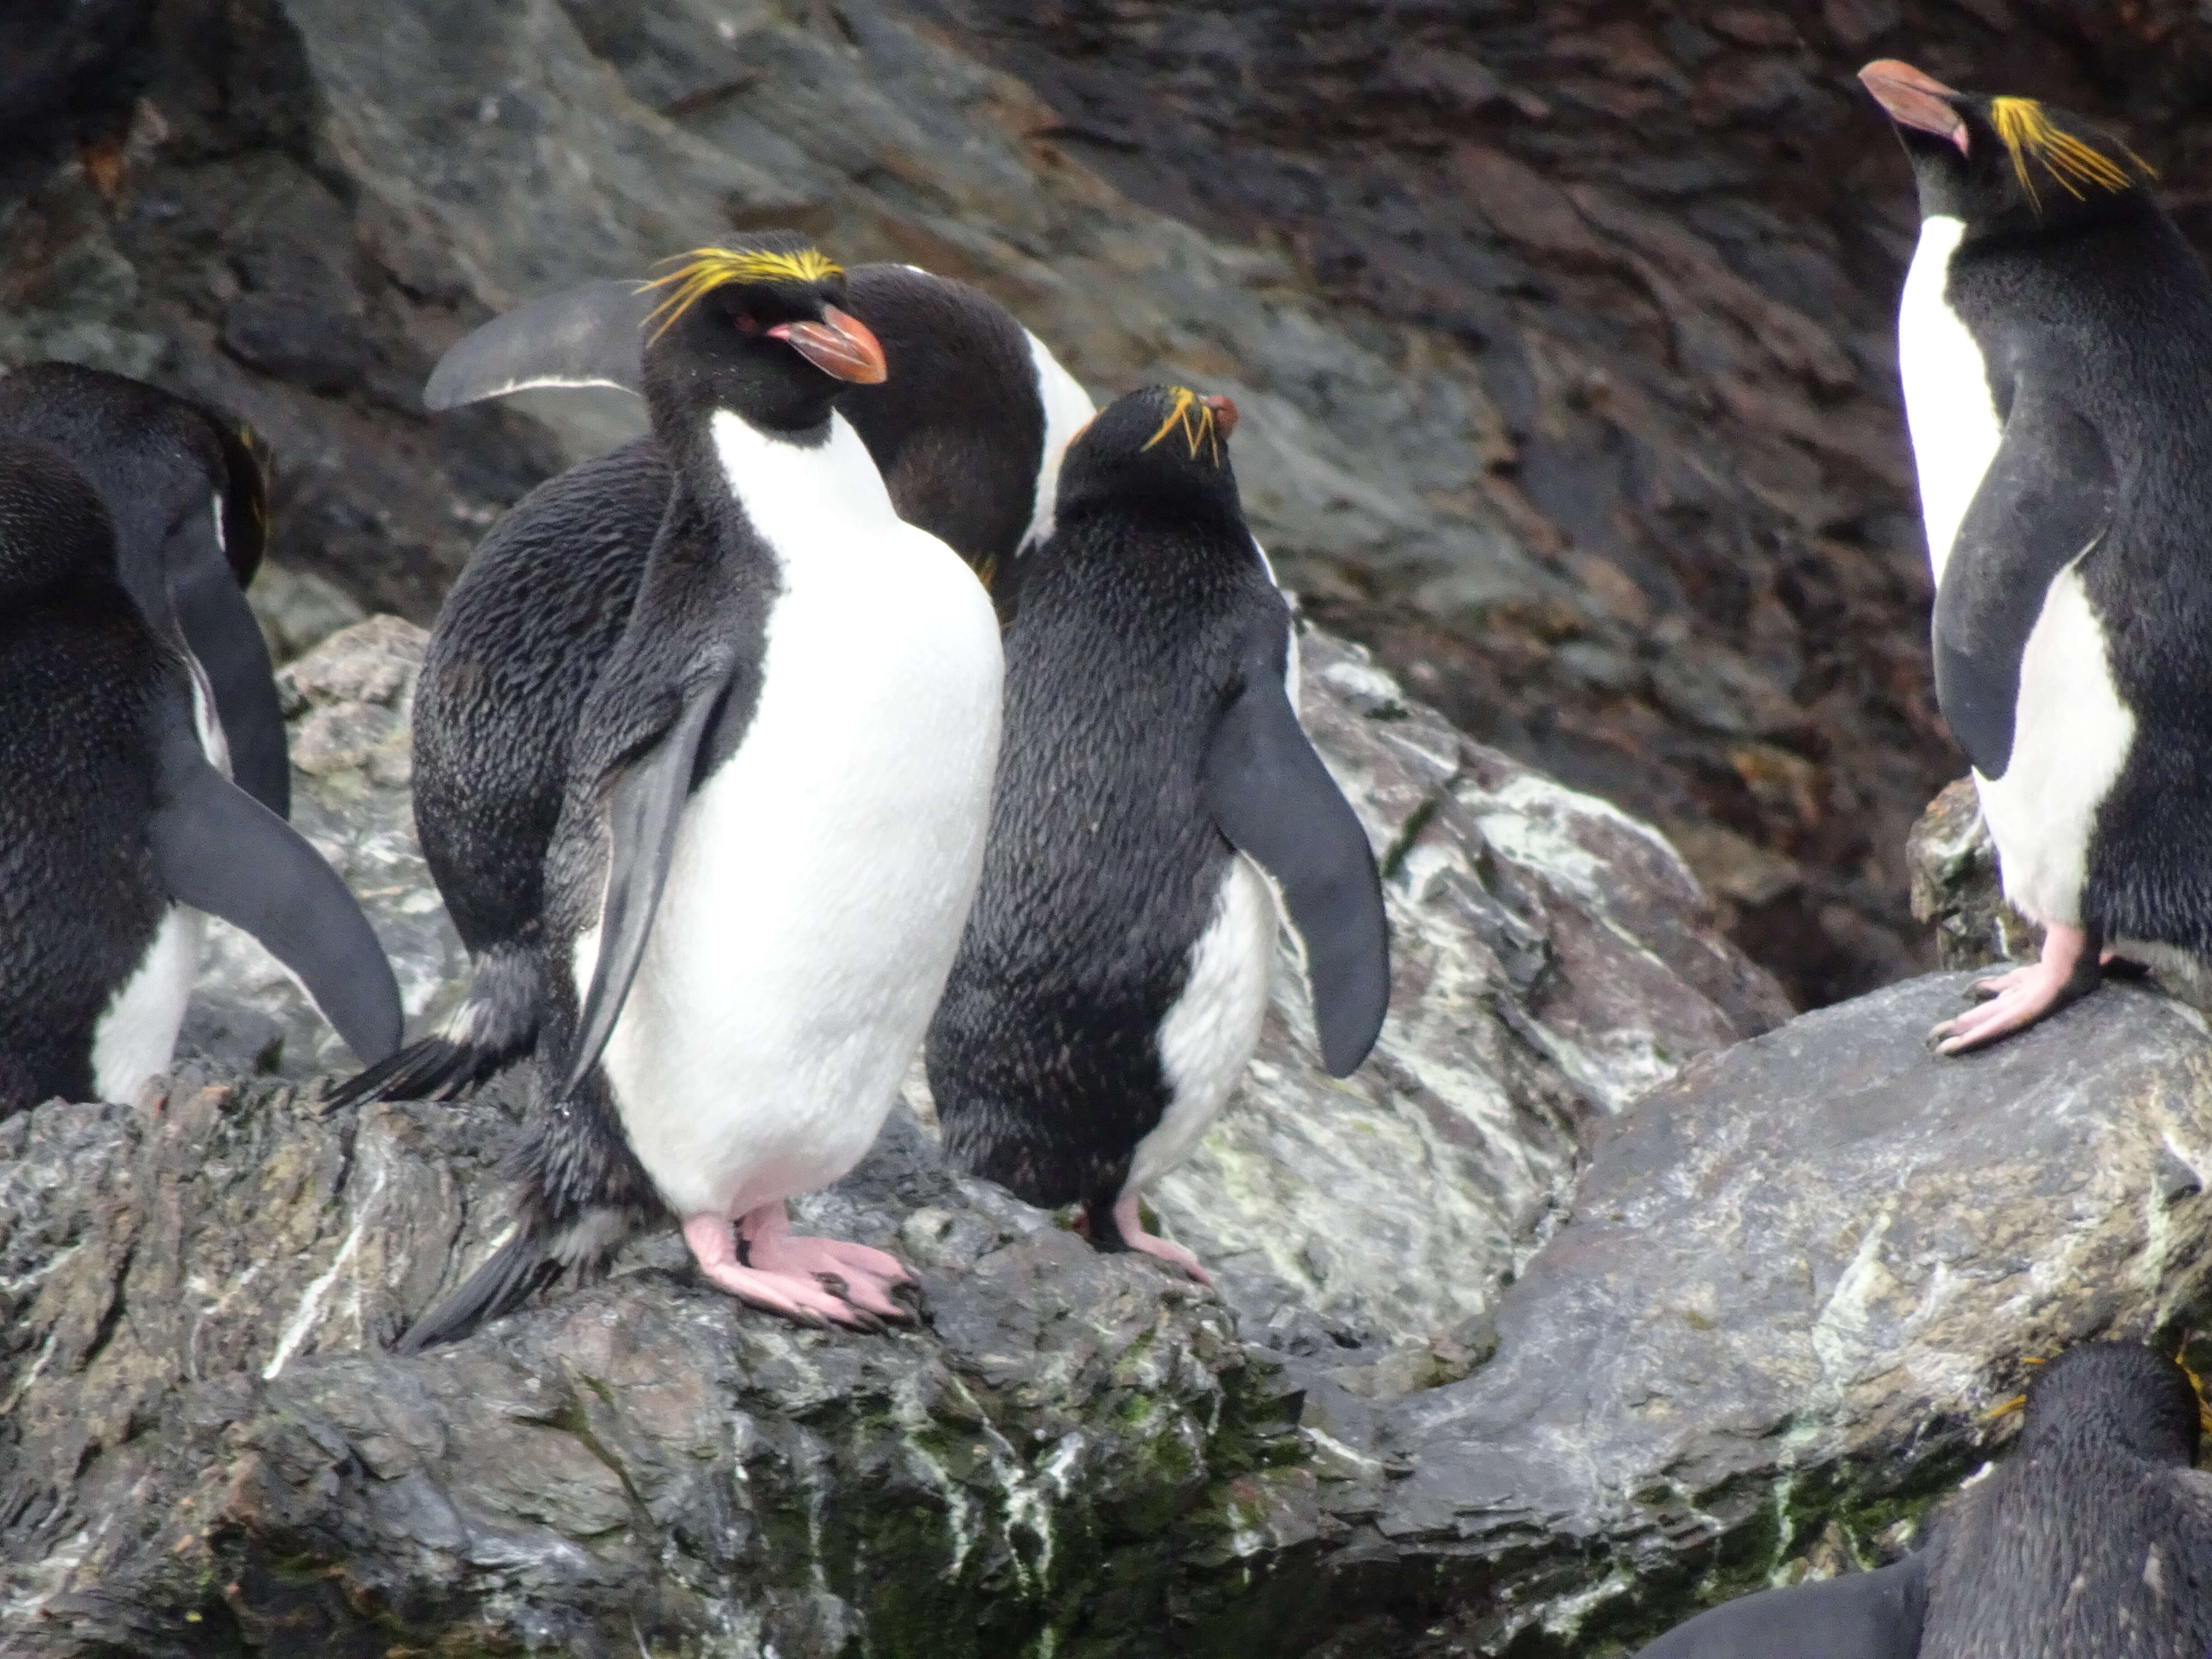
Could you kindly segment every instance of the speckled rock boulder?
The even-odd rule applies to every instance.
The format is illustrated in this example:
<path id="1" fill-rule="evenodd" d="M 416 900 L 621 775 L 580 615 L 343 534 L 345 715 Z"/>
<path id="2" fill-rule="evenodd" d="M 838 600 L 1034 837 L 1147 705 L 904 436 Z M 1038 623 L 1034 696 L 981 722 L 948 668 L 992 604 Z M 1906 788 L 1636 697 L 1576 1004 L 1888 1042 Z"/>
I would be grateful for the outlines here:
<path id="1" fill-rule="evenodd" d="M 1279 1593 L 1297 1604 L 1372 1596 L 1370 1651 L 1612 1659 L 1705 1603 L 1780 1577 L 1875 1563 L 1904 1547 L 1916 1515 L 1975 1468 L 2006 1424 L 1985 1413 L 2020 1385 L 2023 1362 L 2096 1334 L 2175 1340 L 2212 1311 L 2212 1043 L 2201 1018 L 2168 998 L 2113 987 L 1984 1055 L 1944 1060 L 1923 1047 L 1926 1027 L 1959 1006 L 1968 975 L 1916 980 L 1826 1011 L 1692 1065 L 1645 1097 L 1595 1152 L 1567 1221 L 1499 1300 L 1497 1357 L 1468 1379 L 1407 1397 L 1380 1413 L 1322 1394 L 1308 1407 L 1338 1408 L 1338 1455 L 1322 1506 L 1354 1523 L 1313 1584 L 1286 1580 Z"/>
<path id="2" fill-rule="evenodd" d="M 465 985 L 468 961 L 422 862 L 412 819 L 410 709 L 427 635 L 416 626 L 389 617 L 368 619 L 337 633 L 276 676 L 293 758 L 293 824 L 331 861 L 361 902 L 392 963 L 412 1028 L 443 1017 Z M 250 936 L 210 918 L 200 975 L 179 1042 L 179 1054 L 199 1056 L 232 1071 L 292 1079 L 356 1070 L 356 1061 L 295 979 Z"/>
<path id="3" fill-rule="evenodd" d="M 1116 1653 L 1234 1589 L 1241 1559 L 1284 1545 L 1275 1483 L 1309 1492 L 1278 1385 L 1243 1352 L 1219 1304 L 1134 1257 L 1109 1257 L 937 1167 L 933 1146 L 902 1115 L 854 1178 L 808 1206 L 817 1221 L 901 1251 L 917 1267 L 930 1310 L 921 1328 L 881 1337 L 807 1332 L 747 1310 L 690 1277 L 673 1235 L 644 1242 L 606 1282 L 417 1359 L 379 1352 L 506 1223 L 491 1164 L 508 1124 L 494 1106 L 380 1106 L 323 1117 L 288 1087 L 180 1085 L 153 1109 L 52 1104 L 0 1125 L 0 1651 L 25 1659 L 117 1654 L 472 1652 L 1002 1655 L 1030 1650 L 1048 1628 L 1061 1655 Z"/>

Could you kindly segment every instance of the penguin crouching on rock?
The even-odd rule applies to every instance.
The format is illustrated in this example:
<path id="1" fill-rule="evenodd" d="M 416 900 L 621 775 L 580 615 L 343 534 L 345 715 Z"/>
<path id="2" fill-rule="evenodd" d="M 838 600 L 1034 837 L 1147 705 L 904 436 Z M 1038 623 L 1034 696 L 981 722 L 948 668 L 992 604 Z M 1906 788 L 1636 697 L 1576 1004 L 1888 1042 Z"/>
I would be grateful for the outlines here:
<path id="1" fill-rule="evenodd" d="M 169 1064 L 197 966 L 201 913 L 216 914 L 252 934 L 296 974 L 356 1054 L 374 1060 L 398 1045 L 402 1007 L 393 975 L 373 932 L 338 876 L 289 826 L 228 781 L 214 763 L 221 742 L 185 660 L 147 617 L 118 571 L 115 530 L 99 493 L 56 448 L 0 436 L 0 1117 L 50 1098 L 125 1100 Z"/>
<path id="2" fill-rule="evenodd" d="M 2149 192 L 2150 170 L 2114 138 L 2031 99 L 1960 93 L 1901 62 L 1868 64 L 1860 77 L 1894 123 L 1917 182 L 1923 226 L 1899 307 L 1899 357 L 1936 590 L 1932 635 L 1939 705 L 1971 763 L 2010 902 L 2047 931 L 2040 961 L 1978 985 L 1986 1005 L 1935 1028 L 1942 1053 L 1959 1054 L 2021 1030 L 2097 987 L 2106 946 L 2212 957 L 2212 277 Z"/>
<path id="3" fill-rule="evenodd" d="M 445 1025 L 337 1091 L 334 1106 L 373 1098 L 452 1098 L 531 1052 L 538 1036 L 544 859 L 566 787 L 570 744 L 588 690 L 625 625 L 673 486 L 672 462 L 659 437 L 648 434 L 541 484 L 493 527 L 446 599 L 420 676 L 414 715 L 415 817 L 427 862 L 474 964 L 470 989 Z M 1093 409 L 1086 394 L 1040 342 L 980 290 L 903 265 L 871 264 L 848 274 L 843 305 L 876 335 L 891 374 L 884 380 L 842 384 L 836 404 L 866 445 L 900 516 L 951 546 L 988 584 L 1003 616 L 1010 611 L 1022 552 L 1049 533 L 1060 451 Z M 424 398 L 441 410 L 528 387 L 607 385 L 642 395 L 644 355 L 665 291 L 638 281 L 596 282 L 533 300 L 467 335 L 439 363 Z"/>
<path id="4" fill-rule="evenodd" d="M 2212 1478 L 2193 1468 L 2207 1412 L 2190 1376 L 2179 1364 L 2139 1344 L 2095 1342 L 2070 1350 L 2039 1370 L 2026 1395 L 2022 1430 L 2005 1459 L 1937 1511 L 1927 1547 L 1884 1568 L 1752 1595 L 1699 1614 L 1640 1651 L 1638 1659 L 2203 1659 L 2212 1650 Z"/>
<path id="5" fill-rule="evenodd" d="M 488 1262 L 401 1339 L 403 1352 L 453 1338 L 516 1306 L 568 1267 L 592 1272 L 638 1227 L 673 1217 L 704 1276 L 744 1303 L 807 1323 L 867 1328 L 908 1316 L 890 1294 L 908 1275 L 886 1253 L 790 1233 L 784 1200 L 843 1176 L 876 1139 L 949 969 L 980 868 L 1000 728 L 1001 654 L 997 622 L 983 586 L 945 543 L 898 518 L 870 453 L 834 404 L 842 387 L 884 378 L 880 344 L 847 310 L 843 272 L 799 239 L 780 234 L 699 253 L 666 281 L 643 355 L 642 390 L 673 480 L 632 605 L 611 651 L 570 671 L 590 682 L 567 750 L 565 793 L 544 862 L 544 916 L 538 930 L 539 1092 L 517 1158 L 519 1227 Z M 526 619 L 531 595 L 507 594 Z"/>
<path id="6" fill-rule="evenodd" d="M 1206 1281 L 1194 1255 L 1142 1228 L 1139 1194 L 1193 1150 L 1239 1079 L 1259 1038 L 1276 950 L 1277 890 L 1304 947 L 1325 1065 L 1339 1077 L 1358 1066 L 1379 1034 L 1389 992 L 1388 941 L 1379 879 L 1365 834 L 1298 724 L 1292 616 L 1243 520 L 1227 452 L 1236 412 L 1229 400 L 1156 386 L 1121 398 L 1079 434 L 1062 461 L 1054 535 L 1026 561 L 1021 606 L 1008 630 L 1006 727 L 983 879 L 926 1048 L 928 1076 L 949 1158 L 1038 1206 L 1082 1205 L 1082 1226 L 1100 1249 L 1140 1249 Z"/>
<path id="7" fill-rule="evenodd" d="M 267 647 L 244 592 L 258 566 L 267 537 L 267 479 L 258 441 L 250 428 L 199 404 L 126 377 L 68 362 L 49 361 L 0 375 L 0 431 L 62 451 L 99 493 L 114 528 L 120 576 L 147 620 L 170 645 L 182 647 L 213 702 L 223 748 L 216 758 L 241 788 L 280 817 L 289 817 L 290 774 L 286 735 Z"/>

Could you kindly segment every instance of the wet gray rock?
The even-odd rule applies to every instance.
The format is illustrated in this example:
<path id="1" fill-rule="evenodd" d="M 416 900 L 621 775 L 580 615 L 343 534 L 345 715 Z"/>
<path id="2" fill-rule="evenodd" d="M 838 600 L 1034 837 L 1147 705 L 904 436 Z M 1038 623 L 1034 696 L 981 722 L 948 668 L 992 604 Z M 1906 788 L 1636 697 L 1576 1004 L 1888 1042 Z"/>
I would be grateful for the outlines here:
<path id="1" fill-rule="evenodd" d="M 434 1650 L 833 1656 L 860 1650 L 985 1656 L 1024 1650 L 1054 1630 L 1060 1653 L 1112 1653 L 1218 1598 L 1227 1564 L 1283 1543 L 1252 1483 L 1297 1451 L 1268 1368 L 1247 1358 L 1221 1305 L 1135 1257 L 1110 1257 L 937 1168 L 933 1145 L 902 1115 L 856 1176 L 806 1213 L 914 1261 L 930 1310 L 921 1328 L 885 1336 L 811 1333 L 748 1311 L 689 1276 L 672 1234 L 635 1248 L 607 1281 L 429 1356 L 400 1361 L 379 1351 L 505 1224 L 491 1163 L 510 1125 L 495 1107 L 379 1106 L 325 1117 L 283 1085 L 205 1086 L 184 1080 L 151 1107 L 48 1105 L 0 1125 L 0 1650 L 29 1659 L 114 1654 Z"/>
<path id="2" fill-rule="evenodd" d="M 1565 1224 L 1498 1301 L 1497 1357 L 1468 1378 L 1374 1410 L 1324 1395 L 1309 1407 L 1336 1411 L 1341 1454 L 1321 1506 L 1357 1520 L 1352 1536 L 1323 1561 L 1323 1600 L 1390 1589 L 1373 1604 L 1372 1651 L 1610 1658 L 1707 1603 L 1770 1581 L 1890 1559 L 1910 1541 L 1914 1518 L 1974 1469 L 2012 1426 L 1985 1413 L 2020 1386 L 2024 1362 L 2096 1335 L 2176 1341 L 2212 1310 L 2212 1039 L 2201 1016 L 2152 992 L 2114 987 L 1981 1056 L 1943 1060 L 1923 1047 L 1925 1029 L 1958 1006 L 1969 975 L 1925 977 L 1796 1021 L 1688 1066 L 1644 1097 L 1595 1151 Z"/>
<path id="3" fill-rule="evenodd" d="M 333 864 L 359 901 L 393 965 L 412 1030 L 443 1018 L 465 987 L 468 960 L 423 863 L 412 819 L 410 705 L 428 635 L 410 623 L 385 616 L 347 627 L 276 675 L 293 763 L 293 825 Z M 295 1079 L 357 1069 L 357 1062 L 295 978 L 248 934 L 210 917 L 198 983 L 179 1039 L 179 1054 L 204 1058 L 231 1072 Z"/>
<path id="4" fill-rule="evenodd" d="M 2181 1005 L 2130 987 L 2110 990 L 1983 1057 L 1939 1061 L 1917 1040 L 1967 983 L 1953 975 L 1900 986 L 1692 1062 L 1635 1106 L 1595 1152 L 1567 1218 L 1484 1316 L 1424 1341 L 1347 1348 L 1292 1322 L 1243 1334 L 1223 1303 L 1133 1257 L 1105 1257 L 990 1187 L 952 1178 L 906 1113 L 852 1178 L 799 1206 L 801 1222 L 899 1250 L 921 1274 L 928 1313 L 921 1328 L 882 1338 L 803 1332 L 740 1310 L 691 1277 L 672 1235 L 640 1240 L 611 1276 L 423 1358 L 392 1359 L 380 1346 L 493 1244 L 506 1214 L 494 1164 L 514 1126 L 501 1104 L 382 1105 L 326 1116 L 285 1085 L 210 1086 L 189 1075 L 142 1107 L 47 1105 L 0 1126 L 0 1650 L 42 1659 L 331 1649 L 782 1653 L 1341 1655 L 1613 1659 L 1702 1605 L 1764 1583 L 1886 1559 L 2009 1431 L 1988 1410 L 2019 1387 L 2024 1362 L 2094 1334 L 2172 1338 L 2212 1313 L 2212 1036 Z"/>

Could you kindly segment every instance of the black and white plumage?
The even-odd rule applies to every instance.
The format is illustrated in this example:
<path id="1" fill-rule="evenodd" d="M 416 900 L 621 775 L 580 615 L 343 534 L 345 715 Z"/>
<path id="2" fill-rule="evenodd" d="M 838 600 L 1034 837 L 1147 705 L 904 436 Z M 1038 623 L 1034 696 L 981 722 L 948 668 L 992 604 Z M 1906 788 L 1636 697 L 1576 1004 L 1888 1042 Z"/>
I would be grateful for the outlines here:
<path id="1" fill-rule="evenodd" d="M 122 580 L 147 618 L 169 643 L 186 650 L 204 677 L 218 718 L 230 774 L 240 787 L 281 817 L 289 816 L 290 775 L 285 732 L 265 642 L 243 592 L 258 568 L 266 541 L 267 480 L 252 428 L 204 405 L 125 376 L 62 362 L 48 362 L 0 374 L 0 433 L 47 444 L 63 452 L 100 493 L 115 529 Z"/>
<path id="2" fill-rule="evenodd" d="M 1638 1659 L 2203 1659 L 2212 1649 L 2212 1478 L 2193 1468 L 2205 1412 L 2189 1376 L 2177 1363 L 2139 1345 L 2098 1342 L 2072 1350 L 2039 1370 L 2027 1394 L 2025 1422 L 2009 1455 L 1936 1514 L 1926 1547 L 1887 1568 L 1747 1596 L 1700 1614 L 1642 1650 Z"/>
<path id="3" fill-rule="evenodd" d="M 1148 388 L 1118 399 L 1080 434 L 1064 457 L 1054 534 L 1026 562 L 1023 605 L 1008 629 L 1006 732 L 982 884 L 926 1048 L 933 1096 L 952 1161 L 1042 1206 L 1081 1203 L 1095 1244 L 1144 1249 L 1204 1277 L 1189 1254 L 1143 1231 L 1137 1196 L 1191 1151 L 1228 1097 L 1258 1042 L 1279 929 L 1273 884 L 1304 945 L 1326 1066 L 1343 1076 L 1363 1060 L 1380 1030 L 1389 996 L 1388 945 L 1379 879 L 1364 832 L 1298 726 L 1291 615 L 1243 520 L 1226 450 L 1234 405 L 1178 389 Z"/>
<path id="4" fill-rule="evenodd" d="M 1995 1000 L 1936 1030 L 1953 1054 L 2016 1031 L 2096 986 L 2102 945 L 2171 947 L 2199 957 L 2212 953 L 2212 575 L 2203 562 L 2212 520 L 2212 277 L 2150 194 L 2148 170 L 2115 139 L 2032 100 L 1960 94 L 1904 64 L 1885 60 L 1861 74 L 1893 120 L 1915 170 L 1923 222 L 1899 309 L 1899 355 L 1937 594 L 1933 628 L 1938 701 L 1972 763 L 2011 902 L 2047 930 L 2042 961 L 1977 988 Z"/>
<path id="5" fill-rule="evenodd" d="M 99 493 L 58 449 L 0 436 L 0 1115 L 52 1097 L 125 1099 L 168 1064 L 197 963 L 201 912 L 217 914 L 251 933 L 298 975 L 356 1052 L 372 1060 L 395 1048 L 402 1030 L 398 991 L 373 932 L 337 876 L 290 827 L 226 779 L 212 761 L 219 744 L 185 660 L 149 622 L 119 574 L 114 528 Z"/>
<path id="6" fill-rule="evenodd" d="M 1019 551 L 1049 533 L 1059 459 L 1069 438 L 1095 412 L 1091 400 L 1044 344 L 981 291 L 907 264 L 857 265 L 847 276 L 850 310 L 873 331 L 896 373 L 883 382 L 847 389 L 837 405 L 866 443 L 902 515 L 951 545 L 1002 594 L 1000 580 Z M 607 279 L 538 298 L 480 327 L 445 355 L 425 390 L 426 405 L 438 410 L 513 392 L 541 387 L 600 386 L 641 392 L 642 349 L 659 294 L 641 282 Z"/>
<path id="7" fill-rule="evenodd" d="M 518 1231 L 467 1283 L 406 1334 L 404 1348 L 448 1340 L 513 1307 L 565 1267 L 595 1268 L 629 1231 L 673 1216 L 708 1278 L 744 1301 L 805 1322 L 867 1326 L 903 1315 L 889 1294 L 905 1270 L 878 1250 L 789 1233 L 784 1200 L 844 1174 L 874 1140 L 945 979 L 980 866 L 999 726 L 1001 654 L 988 594 L 946 544 L 898 517 L 867 448 L 833 404 L 842 387 L 882 379 L 885 360 L 871 331 L 846 311 L 843 273 L 794 238 L 769 235 L 736 250 L 704 250 L 676 275 L 645 349 L 641 382 L 670 485 L 633 594 L 611 595 L 620 627 L 589 613 L 595 543 L 570 546 L 572 569 L 553 570 L 559 535 L 509 538 L 471 592 L 472 674 L 566 736 L 557 817 L 543 851 L 538 915 L 512 958 L 537 970 L 539 1092 L 522 1150 Z M 556 482 L 539 526 L 641 477 L 617 453 Z M 507 754 L 483 750 L 487 792 L 511 787 Z M 470 756 L 455 750 L 446 787 L 464 788 Z M 513 673 L 499 650 L 504 629 L 527 661 Z M 504 829 L 511 854 L 536 831 L 520 820 Z"/>
<path id="8" fill-rule="evenodd" d="M 493 528 L 447 599 L 426 657 L 415 707 L 415 815 L 426 859 L 475 964 L 471 989 L 444 1028 L 349 1083 L 335 1099 L 451 1097 L 531 1051 L 539 1018 L 532 954 L 543 917 L 542 870 L 567 777 L 568 746 L 585 696 L 626 620 L 669 499 L 674 473 L 660 437 L 648 434 L 539 486 Z M 1089 398 L 1042 344 L 979 290 L 899 264 L 872 264 L 848 274 L 846 302 L 877 335 L 891 372 L 882 382 L 844 385 L 836 404 L 871 451 L 900 516 L 945 542 L 990 582 L 1003 614 L 1010 608 L 1019 551 L 1049 531 L 1060 448 L 1092 411 Z M 434 373 L 425 401 L 441 409 L 530 386 L 605 384 L 641 392 L 643 347 L 661 291 L 612 280 L 549 295 L 493 320 L 458 343 Z"/>

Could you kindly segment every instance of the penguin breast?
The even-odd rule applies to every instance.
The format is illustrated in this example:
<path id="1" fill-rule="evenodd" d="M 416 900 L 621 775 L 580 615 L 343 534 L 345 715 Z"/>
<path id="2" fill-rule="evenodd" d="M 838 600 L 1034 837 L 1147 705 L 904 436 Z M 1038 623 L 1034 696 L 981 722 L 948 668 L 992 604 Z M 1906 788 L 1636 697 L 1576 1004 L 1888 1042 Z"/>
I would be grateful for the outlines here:
<path id="1" fill-rule="evenodd" d="M 793 518 L 799 482 L 789 478 L 778 506 L 754 515 L 782 562 L 781 587 L 769 614 L 757 705 L 736 747 L 687 802 L 652 934 L 604 1058 L 606 1073 L 639 1161 L 678 1212 L 732 1216 L 833 1181 L 859 1160 L 878 1131 L 950 970 L 981 868 L 999 740 L 1002 669 L 997 619 L 975 574 L 942 543 L 885 512 L 837 514 L 833 533 L 808 538 Z"/>

